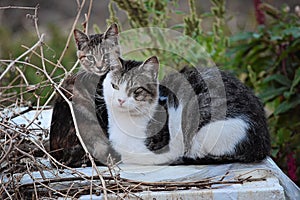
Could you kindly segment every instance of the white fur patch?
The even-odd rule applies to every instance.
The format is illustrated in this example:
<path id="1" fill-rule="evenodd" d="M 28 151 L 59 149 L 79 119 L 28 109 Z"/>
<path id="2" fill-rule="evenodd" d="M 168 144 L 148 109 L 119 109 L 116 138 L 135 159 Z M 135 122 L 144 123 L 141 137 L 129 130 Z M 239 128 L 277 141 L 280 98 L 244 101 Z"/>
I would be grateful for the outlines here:
<path id="1" fill-rule="evenodd" d="M 195 158 L 203 158 L 208 154 L 216 156 L 221 156 L 227 154 L 234 154 L 236 145 L 246 137 L 246 132 L 249 126 L 249 125 L 245 120 L 238 118 L 232 118 L 225 120 L 221 120 L 210 123 L 201 128 L 199 132 L 195 135 L 192 141 L 192 146 L 188 156 Z"/>
<path id="2" fill-rule="evenodd" d="M 109 134 L 110 134 L 109 138 L 112 144 L 116 151 L 120 153 L 122 158 L 122 162 L 128 164 L 150 165 L 157 164 L 164 164 L 168 163 L 173 160 L 173 156 L 169 155 L 171 151 L 166 153 L 160 154 L 156 154 L 149 150 L 147 148 L 144 142 L 146 138 L 146 129 L 148 121 L 149 120 L 142 117 L 138 117 L 132 118 L 131 116 L 124 113 L 120 113 L 120 114 L 114 117 L 113 119 L 109 118 L 110 125 L 109 130 Z M 176 143 L 172 145 L 171 144 L 169 148 L 176 147 Z M 174 139 L 178 140 L 177 138 Z"/>
<path id="3" fill-rule="evenodd" d="M 169 115 L 169 125 L 170 139 L 169 146 L 171 154 L 170 157 L 174 159 L 174 161 L 178 158 L 184 155 L 184 148 L 185 150 L 184 144 L 184 140 L 182 128 L 182 105 L 181 105 L 176 109 L 173 107 L 172 107 L 168 109 Z"/>
<path id="4" fill-rule="evenodd" d="M 175 109 L 171 109 L 170 114 L 170 121 L 172 125 L 169 126 L 170 130 L 170 141 L 169 146 L 170 150 L 166 152 L 161 154 L 157 154 L 151 151 L 146 147 L 144 142 L 146 138 L 146 130 L 147 124 L 149 119 L 141 117 L 137 117 L 133 118 L 126 113 L 120 113 L 113 118 L 109 118 L 110 125 L 109 129 L 110 135 L 110 140 L 114 148 L 121 154 L 123 163 L 130 164 L 148 165 L 163 164 L 168 164 L 174 161 L 184 154 L 184 149 L 183 137 L 181 129 L 181 109 L 177 111 Z"/>

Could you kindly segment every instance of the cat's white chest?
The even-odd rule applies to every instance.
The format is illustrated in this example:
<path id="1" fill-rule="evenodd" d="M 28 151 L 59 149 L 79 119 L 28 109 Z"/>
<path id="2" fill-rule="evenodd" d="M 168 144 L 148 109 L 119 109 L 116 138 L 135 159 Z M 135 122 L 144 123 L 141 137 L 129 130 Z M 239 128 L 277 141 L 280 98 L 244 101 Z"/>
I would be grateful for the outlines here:
<path id="1" fill-rule="evenodd" d="M 109 138 L 113 145 L 116 150 L 122 154 L 132 153 L 137 152 L 143 152 L 148 151 L 145 146 L 144 143 L 146 137 L 145 134 L 145 128 L 147 124 L 146 120 L 142 118 L 133 117 L 126 113 L 116 113 L 112 116 L 110 116 L 110 124 L 109 131 L 110 133 Z"/>

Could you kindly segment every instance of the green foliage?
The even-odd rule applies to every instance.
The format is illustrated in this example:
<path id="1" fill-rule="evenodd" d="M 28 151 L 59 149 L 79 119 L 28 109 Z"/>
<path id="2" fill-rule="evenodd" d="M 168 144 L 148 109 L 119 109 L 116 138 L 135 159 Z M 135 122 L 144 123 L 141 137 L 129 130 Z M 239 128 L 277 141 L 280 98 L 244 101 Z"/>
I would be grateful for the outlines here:
<path id="1" fill-rule="evenodd" d="M 294 152 L 298 158 L 297 163 L 300 163 L 300 117 L 299 113 L 300 109 L 300 50 L 299 46 L 300 42 L 300 26 L 299 17 L 292 13 L 288 13 L 281 11 L 272 9 L 273 13 L 270 17 L 268 23 L 263 26 L 258 27 L 257 32 L 246 32 L 235 35 L 231 37 L 232 46 L 227 53 L 228 57 L 231 57 L 231 62 L 227 63 L 227 67 L 234 69 L 240 73 L 246 72 L 248 75 L 247 83 L 254 88 L 258 95 L 264 102 L 268 111 L 270 128 L 273 140 L 273 150 L 272 154 L 282 168 L 286 170 L 288 161 L 286 159 L 287 154 Z M 298 178 L 299 176 L 299 166 L 298 168 Z M 270 9 L 269 5 L 267 8 Z"/>
<path id="2" fill-rule="evenodd" d="M 135 1 L 131 0 L 113 0 L 118 6 L 121 9 L 125 10 L 127 13 L 129 21 L 132 27 L 136 28 L 139 27 L 145 27 L 149 25 L 149 14 L 146 9 L 145 6 L 144 2 L 139 0 Z"/>
<path id="3" fill-rule="evenodd" d="M 212 0 L 211 2 L 212 4 L 211 11 L 202 14 L 197 17 L 196 11 L 195 4 L 194 0 L 190 0 L 190 14 L 184 18 L 184 33 L 189 36 L 196 40 L 206 51 L 212 59 L 217 65 L 225 63 L 227 59 L 225 52 L 229 42 L 229 38 L 226 34 L 225 17 L 225 0 Z M 208 19 L 208 18 L 212 18 L 214 22 L 212 23 L 211 31 L 205 32 L 202 29 L 201 25 L 201 21 Z"/>
<path id="4" fill-rule="evenodd" d="M 196 13 L 195 0 L 189 0 L 190 10 L 190 15 L 185 17 L 184 20 L 184 34 L 193 38 L 194 38 L 198 37 L 201 33 L 202 32 L 200 28 L 201 19 L 198 17 Z"/>

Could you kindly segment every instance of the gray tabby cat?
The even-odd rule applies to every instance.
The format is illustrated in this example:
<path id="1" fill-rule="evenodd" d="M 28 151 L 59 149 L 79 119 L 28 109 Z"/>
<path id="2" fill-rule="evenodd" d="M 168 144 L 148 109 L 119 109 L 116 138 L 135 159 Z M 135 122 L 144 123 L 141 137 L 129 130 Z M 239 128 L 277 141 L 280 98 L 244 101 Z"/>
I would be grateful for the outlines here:
<path id="1" fill-rule="evenodd" d="M 74 36 L 77 46 L 77 55 L 81 65 L 81 69 L 78 73 L 67 78 L 62 86 L 62 90 L 67 97 L 72 101 L 76 119 L 81 136 L 89 152 L 101 163 L 105 163 L 108 154 L 114 152 L 111 148 L 107 136 L 107 114 L 103 99 L 99 98 L 95 98 L 96 90 L 99 94 L 102 89 L 102 82 L 109 68 L 108 66 L 113 65 L 111 56 L 120 56 L 120 51 L 118 43 L 118 28 L 116 24 L 112 24 L 104 34 L 87 35 L 79 30 L 74 30 Z M 53 157 L 69 166 L 78 167 L 89 161 L 85 157 L 85 153 L 76 135 L 75 128 L 69 107 L 65 100 L 59 94 L 54 103 L 50 132 L 50 150 Z"/>
<path id="2" fill-rule="evenodd" d="M 113 147 L 120 155 L 123 163 L 132 164 L 150 165 L 154 164 L 193 163 L 201 164 L 219 162 L 254 162 L 262 160 L 270 153 L 270 139 L 263 106 L 259 99 L 245 86 L 237 79 L 227 73 L 214 68 L 185 68 L 178 73 L 168 75 L 159 84 L 158 79 L 159 62 L 157 58 L 154 56 L 142 62 L 119 59 L 119 64 L 111 67 L 103 82 L 103 92 L 108 114 L 108 125 L 109 139 Z"/>

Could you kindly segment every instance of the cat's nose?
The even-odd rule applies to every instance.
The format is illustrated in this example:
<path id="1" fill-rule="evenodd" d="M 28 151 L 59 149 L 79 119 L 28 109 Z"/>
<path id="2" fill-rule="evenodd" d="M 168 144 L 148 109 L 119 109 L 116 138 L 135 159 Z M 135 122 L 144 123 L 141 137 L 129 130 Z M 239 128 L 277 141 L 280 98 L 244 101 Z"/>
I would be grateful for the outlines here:
<path id="1" fill-rule="evenodd" d="M 120 99 L 118 99 L 119 104 L 122 106 L 125 101 L 126 100 Z"/>

